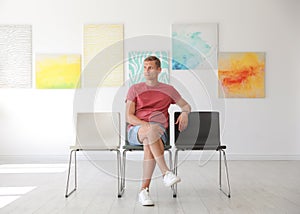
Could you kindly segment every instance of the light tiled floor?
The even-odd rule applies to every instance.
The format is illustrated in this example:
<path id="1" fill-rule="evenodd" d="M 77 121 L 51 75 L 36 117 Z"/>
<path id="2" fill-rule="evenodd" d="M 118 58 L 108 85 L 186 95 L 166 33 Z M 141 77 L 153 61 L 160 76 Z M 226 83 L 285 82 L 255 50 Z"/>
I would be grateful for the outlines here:
<path id="1" fill-rule="evenodd" d="M 210 161 L 201 167 L 197 161 L 185 161 L 179 166 L 179 171 L 182 181 L 178 186 L 178 197 L 173 199 L 171 189 L 164 187 L 159 171 L 155 172 L 154 178 L 151 188 L 151 195 L 155 203 L 155 207 L 142 207 L 137 201 L 137 197 L 140 186 L 141 161 L 128 161 L 126 189 L 122 198 L 117 198 L 117 181 L 115 175 L 116 165 L 114 161 L 101 161 L 95 162 L 79 161 L 79 182 L 77 191 L 67 199 L 64 197 L 66 180 L 66 171 L 61 171 L 66 168 L 66 163 L 54 165 L 46 165 L 42 164 L 34 165 L 9 165 L 0 164 L 0 207 L 0 213 L 87 213 L 149 213 L 153 214 L 158 213 L 166 214 L 171 213 L 269 213 L 300 213 L 300 161 L 229 161 L 229 170 L 232 193 L 232 198 L 227 198 L 218 188 L 218 161 Z"/>

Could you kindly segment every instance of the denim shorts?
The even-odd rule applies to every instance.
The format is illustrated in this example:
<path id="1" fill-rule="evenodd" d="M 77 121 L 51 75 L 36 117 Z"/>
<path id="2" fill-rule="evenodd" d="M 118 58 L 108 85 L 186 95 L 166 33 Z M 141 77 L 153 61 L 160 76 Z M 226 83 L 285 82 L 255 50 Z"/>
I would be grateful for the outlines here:
<path id="1" fill-rule="evenodd" d="M 137 146 L 144 145 L 139 141 L 138 136 L 138 132 L 140 127 L 142 127 L 139 125 L 135 125 L 137 126 L 131 126 L 128 131 L 128 135 L 127 139 L 130 145 Z M 166 130 L 163 125 L 159 124 L 160 126 L 164 131 L 163 136 L 162 134 L 161 139 L 165 146 L 168 141 L 168 135 L 166 131 Z M 156 124 L 158 124 L 157 122 Z"/>

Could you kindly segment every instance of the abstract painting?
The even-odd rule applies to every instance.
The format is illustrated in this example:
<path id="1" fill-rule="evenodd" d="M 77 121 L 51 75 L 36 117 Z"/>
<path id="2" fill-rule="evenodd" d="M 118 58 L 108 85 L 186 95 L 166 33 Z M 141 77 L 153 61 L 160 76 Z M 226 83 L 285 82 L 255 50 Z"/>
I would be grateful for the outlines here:
<path id="1" fill-rule="evenodd" d="M 218 73 L 219 81 L 219 97 L 232 98 L 260 98 L 265 97 L 265 88 L 264 84 L 265 68 L 265 53 L 259 52 L 239 52 L 235 53 L 227 52 L 223 52 L 219 54 L 219 69 Z"/>
<path id="2" fill-rule="evenodd" d="M 65 89 L 80 88 L 81 61 L 80 54 L 51 54 L 53 55 L 45 54 L 40 54 L 36 56 L 36 88 L 41 89 Z"/>
<path id="3" fill-rule="evenodd" d="M 32 82 L 32 30 L 31 25 L 0 25 L 0 88 L 31 88 Z"/>
<path id="4" fill-rule="evenodd" d="M 170 82 L 169 71 L 168 55 L 167 51 L 145 51 L 141 52 L 137 51 L 132 51 L 128 53 L 129 71 L 129 77 L 130 83 L 129 81 L 130 86 L 137 83 L 146 81 L 145 80 L 144 75 L 144 71 L 143 62 L 146 57 L 153 55 L 159 58 L 161 62 L 161 66 L 162 70 L 158 78 L 159 82 L 165 83 L 167 84 Z"/>
<path id="5" fill-rule="evenodd" d="M 123 25 L 119 24 L 91 24 L 89 25 L 84 25 L 84 67 L 83 78 L 83 87 L 87 88 L 108 87 L 115 87 L 120 86 L 124 83 L 123 60 Z"/>
<path id="6" fill-rule="evenodd" d="M 204 23 L 200 24 L 176 24 L 172 25 L 172 70 L 202 70 L 217 69 L 218 42 L 218 25 L 213 23 Z"/>

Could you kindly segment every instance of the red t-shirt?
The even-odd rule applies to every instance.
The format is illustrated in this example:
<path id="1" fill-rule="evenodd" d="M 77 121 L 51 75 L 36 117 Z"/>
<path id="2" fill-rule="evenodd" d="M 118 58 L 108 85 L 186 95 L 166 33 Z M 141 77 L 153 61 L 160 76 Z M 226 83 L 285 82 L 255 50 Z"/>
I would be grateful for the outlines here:
<path id="1" fill-rule="evenodd" d="M 168 126 L 168 119 L 169 121 L 168 109 L 171 104 L 174 104 L 182 97 L 174 87 L 167 84 L 161 83 L 155 86 L 149 86 L 144 82 L 131 86 L 128 92 L 126 99 L 131 101 L 135 103 L 136 110 L 135 115 L 140 119 L 147 122 L 157 122 L 163 124 L 166 129 Z"/>

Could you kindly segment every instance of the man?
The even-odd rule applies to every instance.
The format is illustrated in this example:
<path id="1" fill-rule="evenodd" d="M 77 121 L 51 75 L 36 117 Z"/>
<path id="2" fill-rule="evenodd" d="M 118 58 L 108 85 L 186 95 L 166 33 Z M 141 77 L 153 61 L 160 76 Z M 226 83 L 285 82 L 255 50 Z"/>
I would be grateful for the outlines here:
<path id="1" fill-rule="evenodd" d="M 144 74 L 146 81 L 134 85 L 129 89 L 126 100 L 126 119 L 129 124 L 128 133 L 128 140 L 131 145 L 143 145 L 144 152 L 143 173 L 143 178 L 141 190 L 139 194 L 139 200 L 142 205 L 147 206 L 153 206 L 154 204 L 149 195 L 149 187 L 156 162 L 162 172 L 164 184 L 169 187 L 176 183 L 180 182 L 180 178 L 172 173 L 166 164 L 164 157 L 164 145 L 168 140 L 168 134 L 167 132 L 169 121 L 168 109 L 171 104 L 177 104 L 181 109 L 183 111 L 176 122 L 179 126 L 180 131 L 184 130 L 187 126 L 188 122 L 188 115 L 191 110 L 190 106 L 181 96 L 173 86 L 158 82 L 158 76 L 161 71 L 161 62 L 156 56 L 149 56 L 144 61 Z"/>

